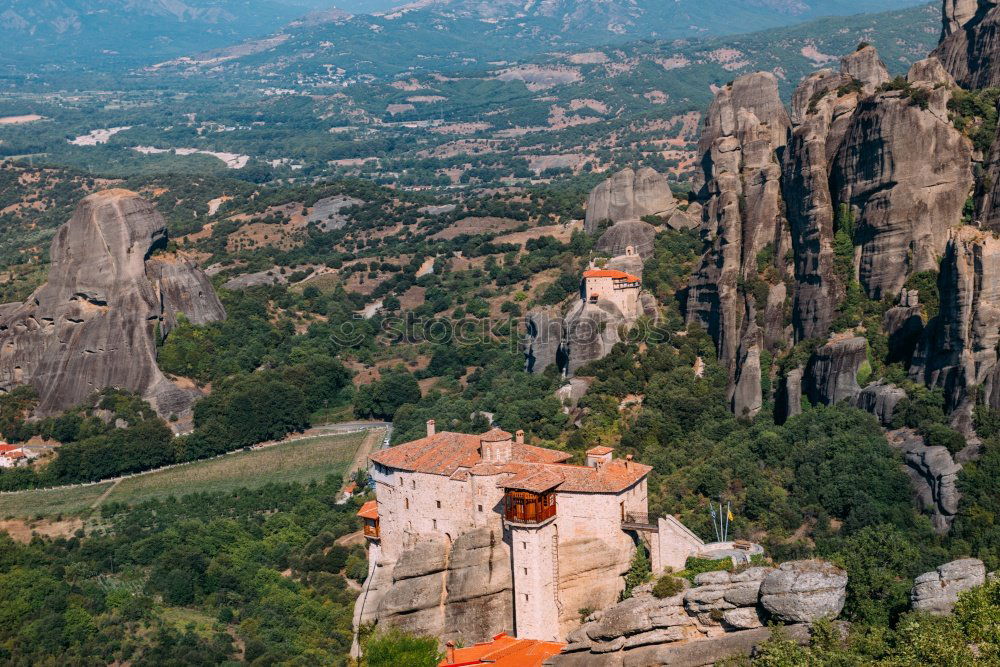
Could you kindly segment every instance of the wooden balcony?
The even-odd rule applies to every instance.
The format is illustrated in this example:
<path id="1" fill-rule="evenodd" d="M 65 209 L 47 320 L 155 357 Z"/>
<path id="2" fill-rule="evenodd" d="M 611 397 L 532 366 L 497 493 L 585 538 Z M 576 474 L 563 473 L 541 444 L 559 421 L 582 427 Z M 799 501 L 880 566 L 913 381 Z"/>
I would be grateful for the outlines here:
<path id="1" fill-rule="evenodd" d="M 379 522 L 378 518 L 373 520 L 369 519 L 364 520 L 363 533 L 366 538 L 376 540 L 380 539 L 380 531 Z"/>
<path id="2" fill-rule="evenodd" d="M 504 510 L 505 519 L 510 522 L 520 524 L 534 525 L 543 523 L 552 518 L 556 515 L 556 501 L 554 492 L 536 493 L 518 490 L 507 490 L 505 495 Z"/>

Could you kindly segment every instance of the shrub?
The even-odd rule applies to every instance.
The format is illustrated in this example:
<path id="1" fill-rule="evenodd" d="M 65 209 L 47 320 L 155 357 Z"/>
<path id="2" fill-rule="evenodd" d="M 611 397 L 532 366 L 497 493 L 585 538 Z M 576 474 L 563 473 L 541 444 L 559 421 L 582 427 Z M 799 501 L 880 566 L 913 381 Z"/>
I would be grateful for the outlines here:
<path id="1" fill-rule="evenodd" d="M 684 587 L 682 580 L 669 574 L 660 577 L 652 589 L 653 596 L 660 599 L 671 597 L 681 592 Z"/>

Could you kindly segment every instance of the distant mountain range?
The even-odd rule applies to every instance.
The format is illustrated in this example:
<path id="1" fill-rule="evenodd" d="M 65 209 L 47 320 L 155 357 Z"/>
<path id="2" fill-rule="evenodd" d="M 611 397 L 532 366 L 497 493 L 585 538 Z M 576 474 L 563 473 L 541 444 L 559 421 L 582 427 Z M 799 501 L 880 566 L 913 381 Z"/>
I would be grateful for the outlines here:
<path id="1" fill-rule="evenodd" d="M 307 43 L 312 36 L 328 42 L 342 40 L 351 47 L 363 46 L 369 36 L 376 54 L 383 45 L 392 49 L 403 41 L 403 53 L 449 54 L 459 60 L 469 52 L 475 57 L 521 56 L 555 48 L 612 43 L 643 38 L 669 39 L 751 32 L 825 16 L 883 11 L 921 4 L 915 0 L 613 0 L 421 0 L 401 5 L 389 0 L 6 0 L 0 15 L 0 60 L 17 69 L 35 66 L 44 74 L 45 69 L 133 67 L 225 47 L 276 33 L 291 32 Z M 357 58 L 372 56 L 366 51 L 357 51 Z"/>

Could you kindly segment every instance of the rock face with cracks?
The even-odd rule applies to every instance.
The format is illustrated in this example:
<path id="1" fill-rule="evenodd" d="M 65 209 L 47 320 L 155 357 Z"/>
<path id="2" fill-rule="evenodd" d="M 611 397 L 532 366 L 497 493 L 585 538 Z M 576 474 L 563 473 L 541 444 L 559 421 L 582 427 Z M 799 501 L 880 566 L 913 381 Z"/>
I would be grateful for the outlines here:
<path id="1" fill-rule="evenodd" d="M 596 232 L 600 223 L 606 220 L 616 223 L 627 220 L 638 220 L 645 216 L 652 215 L 668 218 L 677 209 L 678 203 L 671 190 L 665 176 L 647 166 L 634 171 L 629 168 L 619 171 L 597 186 L 590 194 L 587 202 L 585 222 L 585 230 L 591 234 Z"/>
<path id="2" fill-rule="evenodd" d="M 225 318 L 225 313 L 205 274 L 182 258 L 151 257 L 151 253 L 166 242 L 166 223 L 151 204 L 135 193 L 119 189 L 95 193 L 81 201 L 70 221 L 59 228 L 52 242 L 49 279 L 22 304 L 7 305 L 0 312 L 0 388 L 7 390 L 21 384 L 31 384 L 39 393 L 38 414 L 52 415 L 80 403 L 96 390 L 117 386 L 143 395 L 162 416 L 181 415 L 188 411 L 198 392 L 176 386 L 163 375 L 156 364 L 157 330 L 162 336 L 174 326 L 181 312 L 196 325 Z"/>

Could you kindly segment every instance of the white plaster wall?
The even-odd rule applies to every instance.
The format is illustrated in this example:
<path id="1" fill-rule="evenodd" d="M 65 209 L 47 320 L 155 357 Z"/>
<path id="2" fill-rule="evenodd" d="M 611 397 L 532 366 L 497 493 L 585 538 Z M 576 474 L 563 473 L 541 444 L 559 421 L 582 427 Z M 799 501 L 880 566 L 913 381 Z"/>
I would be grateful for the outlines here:
<path id="1" fill-rule="evenodd" d="M 555 574 L 556 570 L 554 542 L 559 538 L 555 521 L 540 528 L 511 528 L 511 546 L 514 588 L 515 629 L 517 638 L 550 641 L 561 641 L 559 622 L 559 611 L 556 600 Z"/>
<path id="2" fill-rule="evenodd" d="M 490 526 L 499 528 L 502 516 L 495 511 L 503 496 L 503 490 L 496 487 L 496 477 L 469 477 L 464 480 L 454 480 L 441 475 L 400 471 L 392 471 L 388 474 L 379 474 L 373 469 L 372 476 L 376 483 L 376 496 L 378 503 L 383 558 L 396 561 L 404 550 L 412 546 L 421 534 L 435 534 L 449 537 L 453 540 L 460 534 L 478 526 Z"/>

